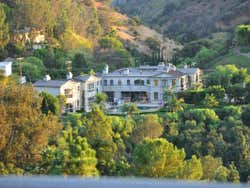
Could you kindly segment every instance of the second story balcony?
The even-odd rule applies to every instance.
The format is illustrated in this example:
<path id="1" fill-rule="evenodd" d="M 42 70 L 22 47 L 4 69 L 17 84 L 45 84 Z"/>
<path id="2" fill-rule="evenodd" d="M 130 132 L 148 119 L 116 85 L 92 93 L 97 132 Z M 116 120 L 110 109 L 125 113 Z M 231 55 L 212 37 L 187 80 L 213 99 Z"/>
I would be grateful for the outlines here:
<path id="1" fill-rule="evenodd" d="M 102 88 L 103 91 L 150 91 L 151 86 L 149 85 L 103 85 Z"/>

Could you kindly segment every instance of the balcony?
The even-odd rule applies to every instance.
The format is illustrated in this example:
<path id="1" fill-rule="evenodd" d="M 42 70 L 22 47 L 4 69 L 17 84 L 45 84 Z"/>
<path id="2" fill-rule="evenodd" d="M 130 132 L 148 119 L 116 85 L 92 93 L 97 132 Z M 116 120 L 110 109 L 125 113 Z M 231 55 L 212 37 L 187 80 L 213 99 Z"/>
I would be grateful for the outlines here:
<path id="1" fill-rule="evenodd" d="M 102 86 L 102 90 L 105 92 L 106 91 L 149 91 L 151 87 L 152 86 L 142 85 L 108 85 L 106 86 Z"/>

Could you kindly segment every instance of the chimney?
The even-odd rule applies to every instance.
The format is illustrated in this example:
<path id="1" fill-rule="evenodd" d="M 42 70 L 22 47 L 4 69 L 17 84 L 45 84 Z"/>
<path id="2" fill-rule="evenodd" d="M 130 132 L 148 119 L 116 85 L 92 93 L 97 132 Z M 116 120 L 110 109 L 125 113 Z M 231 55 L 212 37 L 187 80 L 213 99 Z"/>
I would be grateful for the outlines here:
<path id="1" fill-rule="evenodd" d="M 126 68 L 123 73 L 126 75 L 129 75 L 130 71 L 129 68 Z"/>
<path id="2" fill-rule="evenodd" d="M 105 65 L 105 67 L 103 71 L 103 74 L 109 74 L 109 66 L 107 65 Z"/>
<path id="3" fill-rule="evenodd" d="M 69 72 L 66 77 L 67 80 L 71 80 L 73 78 L 73 74 L 70 72 Z"/>
<path id="4" fill-rule="evenodd" d="M 45 75 L 44 80 L 46 81 L 50 81 L 51 79 L 50 75 Z"/>

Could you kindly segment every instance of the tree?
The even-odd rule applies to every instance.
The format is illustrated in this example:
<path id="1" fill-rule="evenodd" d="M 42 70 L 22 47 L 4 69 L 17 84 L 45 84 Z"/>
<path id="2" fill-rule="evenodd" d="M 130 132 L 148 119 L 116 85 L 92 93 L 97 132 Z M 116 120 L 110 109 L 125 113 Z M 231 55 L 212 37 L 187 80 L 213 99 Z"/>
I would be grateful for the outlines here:
<path id="1" fill-rule="evenodd" d="M 242 119 L 243 123 L 249 127 L 250 125 L 250 105 L 248 105 L 244 107 L 243 110 L 242 115 Z"/>
<path id="2" fill-rule="evenodd" d="M 48 173 L 54 175 L 70 175 L 91 176 L 98 176 L 98 171 L 96 167 L 97 161 L 94 150 L 90 148 L 86 138 L 81 137 L 78 132 L 77 129 L 73 129 L 68 125 L 65 130 L 62 132 L 62 136 L 58 140 L 57 146 L 49 146 L 43 154 L 43 163 L 45 163 L 40 166 L 47 168 Z"/>
<path id="3" fill-rule="evenodd" d="M 124 48 L 122 43 L 116 38 L 116 37 L 106 36 L 104 37 L 99 41 L 101 48 L 108 49 L 120 49 Z"/>
<path id="4" fill-rule="evenodd" d="M 136 104 L 124 104 L 122 108 L 122 112 L 128 114 L 126 115 L 131 116 L 133 114 L 135 114 L 139 112 L 139 110 Z"/>
<path id="5" fill-rule="evenodd" d="M 220 104 L 219 103 L 214 95 L 213 94 L 211 95 L 206 95 L 205 100 L 204 98 L 203 104 L 205 107 L 210 108 L 216 107 Z"/>
<path id="6" fill-rule="evenodd" d="M 182 150 L 177 149 L 173 144 L 164 139 L 147 139 L 137 145 L 134 152 L 133 156 L 133 160 L 135 167 L 136 174 L 140 176 L 149 177 L 159 177 L 174 178 L 178 179 L 181 178 L 182 172 L 184 166 L 185 152 L 182 148 Z"/>
<path id="7" fill-rule="evenodd" d="M 231 163 L 229 166 L 229 171 L 228 180 L 229 182 L 238 183 L 240 182 L 240 178 L 239 173 L 234 163 Z"/>
<path id="8" fill-rule="evenodd" d="M 72 66 L 73 70 L 73 73 L 76 74 L 80 74 L 82 72 L 87 72 L 87 71 L 89 67 L 89 63 L 86 58 L 84 53 L 79 53 L 75 54 L 75 55 L 73 59 L 73 65 L 72 63 L 73 67 Z"/>
<path id="9" fill-rule="evenodd" d="M 6 6 L 2 3 L 0 3 L 0 50 L 2 49 L 8 44 L 9 40 L 9 27 L 7 23 L 6 22 L 6 15 L 5 10 Z"/>
<path id="10" fill-rule="evenodd" d="M 183 109 L 184 99 L 182 98 L 179 99 L 175 96 L 177 95 L 172 94 L 168 95 L 170 94 L 166 94 L 167 96 L 167 108 L 169 112 L 175 112 L 182 111 Z"/>
<path id="11" fill-rule="evenodd" d="M 45 67 L 43 63 L 40 59 L 31 56 L 26 58 L 20 62 L 17 62 L 15 66 L 14 72 L 19 73 L 19 63 L 21 63 L 23 75 L 25 75 L 29 81 L 33 82 L 38 80 L 42 78 L 45 74 Z"/>
<path id="12" fill-rule="evenodd" d="M 202 166 L 201 161 L 195 156 L 191 156 L 193 157 L 189 160 L 185 161 L 184 171 L 183 178 L 189 180 L 200 180 L 202 178 L 203 174 Z"/>
<path id="13" fill-rule="evenodd" d="M 104 111 L 105 108 L 105 102 L 106 102 L 108 97 L 107 96 L 105 93 L 99 93 L 96 95 L 95 102 L 96 104 L 100 106 Z"/>
<path id="14" fill-rule="evenodd" d="M 59 106 L 59 102 L 57 98 L 48 93 L 44 92 L 43 92 L 38 95 L 42 98 L 42 102 L 41 111 L 45 114 L 49 114 L 50 112 L 54 114 L 55 115 L 59 115 L 59 110 L 60 110 Z"/>
<path id="15" fill-rule="evenodd" d="M 250 25 L 239 25 L 236 29 L 236 38 L 239 44 L 242 45 L 249 45 L 250 43 Z"/>
<path id="16" fill-rule="evenodd" d="M 226 167 L 222 166 L 221 166 L 216 170 L 215 179 L 216 181 L 223 182 L 227 182 L 228 180 L 229 171 Z"/>
<path id="17" fill-rule="evenodd" d="M 202 167 L 203 171 L 203 175 L 202 179 L 204 180 L 208 180 L 211 181 L 215 179 L 216 171 L 222 164 L 222 163 L 221 159 L 212 157 L 213 156 L 207 155 L 209 156 L 205 156 L 201 158 Z"/>
<path id="18" fill-rule="evenodd" d="M 34 164 L 41 160 L 41 152 L 48 143 L 49 139 L 53 136 L 55 137 L 60 129 L 60 125 L 57 118 L 51 114 L 46 115 L 41 112 L 41 101 L 36 93 L 32 87 L 28 85 L 19 85 L 10 81 L 4 87 L 0 87 L 0 134 L 0 160 L 6 165 L 12 163 L 15 167 L 23 169 L 25 168 L 27 164 L 30 165 Z"/>
<path id="19" fill-rule="evenodd" d="M 55 16 L 54 18 L 53 13 L 51 10 L 51 2 L 47 0 L 43 1 L 37 0 L 15 0 L 14 13 L 14 17 L 15 27 L 18 29 L 22 29 L 26 27 L 33 28 L 40 30 L 50 30 L 55 24 Z"/>
<path id="20" fill-rule="evenodd" d="M 207 47 L 202 47 L 199 52 L 198 52 L 194 58 L 194 61 L 200 64 L 204 63 L 210 60 L 216 56 L 217 54 L 217 52 L 215 50 L 206 48 Z"/>
<path id="21" fill-rule="evenodd" d="M 162 135 L 163 131 L 163 128 L 159 122 L 159 117 L 156 115 L 145 115 L 142 120 L 142 122 L 138 122 L 135 126 L 132 132 L 131 138 L 134 143 L 138 143 L 146 138 L 148 138 L 153 139 L 158 138 Z"/>
<path id="22" fill-rule="evenodd" d="M 92 108 L 92 112 L 87 115 L 85 122 L 85 130 L 86 137 L 92 148 L 96 150 L 96 156 L 98 159 L 98 164 L 97 166 L 99 171 L 102 175 L 109 174 L 111 167 L 109 166 L 113 166 L 115 162 L 114 159 L 115 156 L 117 151 L 117 147 L 113 141 L 113 136 L 112 123 L 110 118 L 104 114 L 104 113 L 100 107 L 94 105 Z"/>

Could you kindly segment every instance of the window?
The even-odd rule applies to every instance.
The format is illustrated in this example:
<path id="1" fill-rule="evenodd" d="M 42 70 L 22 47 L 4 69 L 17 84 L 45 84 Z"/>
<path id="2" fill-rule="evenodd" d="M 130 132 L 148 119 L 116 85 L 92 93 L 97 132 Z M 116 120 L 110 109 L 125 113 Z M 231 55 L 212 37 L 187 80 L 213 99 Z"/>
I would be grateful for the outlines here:
<path id="1" fill-rule="evenodd" d="M 121 80 L 118 80 L 118 86 L 121 86 L 122 84 Z"/>
<path id="2" fill-rule="evenodd" d="M 90 83 L 92 84 L 88 84 L 88 90 L 94 90 L 95 86 L 94 83 Z"/>
<path id="3" fill-rule="evenodd" d="M 80 86 L 79 85 L 77 89 L 79 93 L 80 90 Z"/>
<path id="4" fill-rule="evenodd" d="M 162 80 L 162 86 L 165 87 L 167 86 L 167 80 Z"/>
<path id="5" fill-rule="evenodd" d="M 144 85 L 144 80 L 135 80 L 134 83 L 136 85 Z"/>
<path id="6" fill-rule="evenodd" d="M 110 80 L 110 85 L 113 86 L 114 85 L 114 81 L 112 80 Z"/>
<path id="7" fill-rule="evenodd" d="M 159 99 L 159 95 L 158 92 L 154 92 L 154 100 L 158 100 Z"/>
<path id="8" fill-rule="evenodd" d="M 172 86 L 175 86 L 176 84 L 176 80 L 172 80 Z"/>
<path id="9" fill-rule="evenodd" d="M 151 84 L 150 80 L 147 80 L 147 85 L 150 85 Z"/>
<path id="10" fill-rule="evenodd" d="M 104 86 L 107 86 L 107 80 L 104 80 L 103 83 Z"/>
<path id="11" fill-rule="evenodd" d="M 72 89 L 65 89 L 64 92 L 64 96 L 65 94 L 66 98 L 73 98 L 73 94 Z"/>
<path id="12" fill-rule="evenodd" d="M 196 74 L 196 82 L 200 81 L 199 80 L 199 74 Z"/>
<path id="13" fill-rule="evenodd" d="M 127 85 L 130 85 L 130 80 L 127 80 Z"/>
<path id="14" fill-rule="evenodd" d="M 154 86 L 158 86 L 158 80 L 154 80 Z"/>

